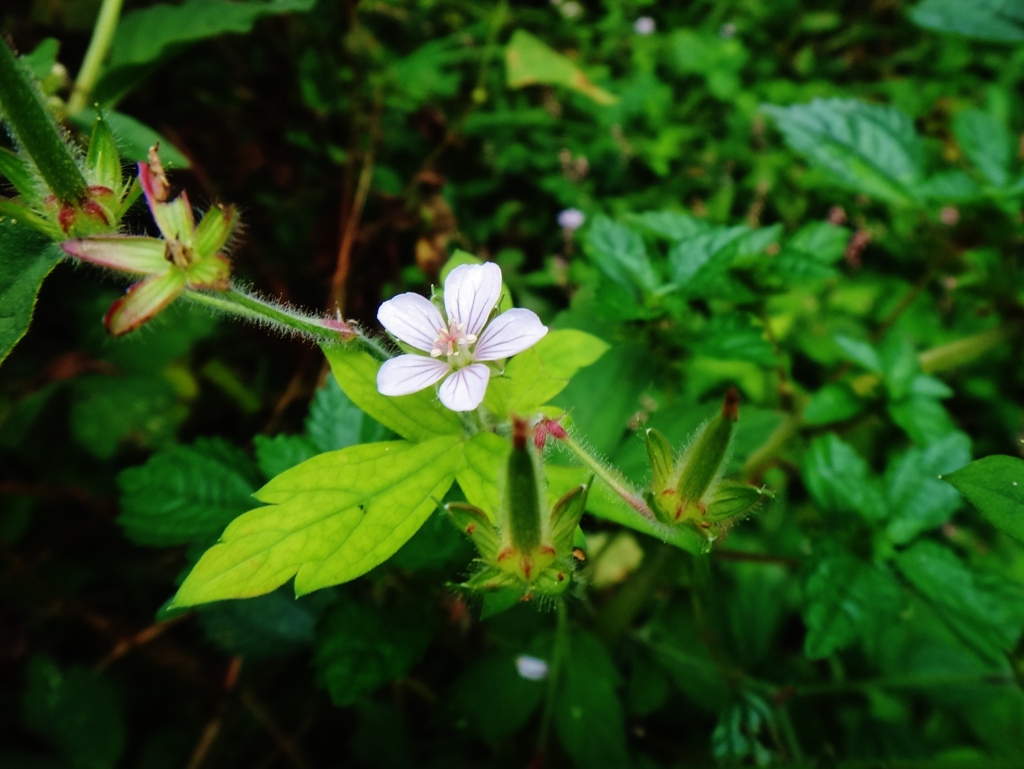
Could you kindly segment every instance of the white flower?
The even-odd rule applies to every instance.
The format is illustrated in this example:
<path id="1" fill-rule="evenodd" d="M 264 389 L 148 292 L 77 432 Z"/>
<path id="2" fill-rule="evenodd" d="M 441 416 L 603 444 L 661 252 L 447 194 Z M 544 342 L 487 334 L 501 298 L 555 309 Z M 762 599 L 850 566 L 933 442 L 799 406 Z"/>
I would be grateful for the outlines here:
<path id="1" fill-rule="evenodd" d="M 636 19 L 634 26 L 635 33 L 645 36 L 653 33 L 656 28 L 656 24 L 653 18 L 648 16 L 644 16 Z"/>
<path id="2" fill-rule="evenodd" d="M 582 5 L 574 0 L 570 0 L 569 2 L 566 2 L 560 6 L 560 10 L 565 17 L 571 19 L 577 18 L 582 14 L 583 10 Z"/>
<path id="3" fill-rule="evenodd" d="M 444 380 L 439 389 L 439 398 L 446 407 L 454 411 L 471 411 L 478 407 L 484 398 L 491 372 L 486 362 L 501 360 L 528 349 L 543 337 L 548 331 L 534 312 L 524 309 L 510 309 L 487 322 L 501 294 L 502 278 L 500 269 L 496 264 L 460 265 L 448 274 L 444 290 L 445 319 L 437 308 L 423 296 L 412 293 L 401 294 L 383 303 L 378 310 L 377 318 L 387 331 L 404 343 L 427 354 L 405 354 L 385 362 L 377 374 L 378 391 L 387 396 L 400 396 L 417 392 Z"/>
<path id="4" fill-rule="evenodd" d="M 549 666 L 547 662 L 539 658 L 524 654 L 516 657 L 515 662 L 518 674 L 523 678 L 529 680 L 537 681 L 545 679 L 548 675 L 549 671 Z"/>
<path id="5" fill-rule="evenodd" d="M 557 218 L 557 222 L 562 228 L 571 232 L 582 226 L 586 218 L 583 212 L 574 208 L 570 208 L 560 212 Z"/>

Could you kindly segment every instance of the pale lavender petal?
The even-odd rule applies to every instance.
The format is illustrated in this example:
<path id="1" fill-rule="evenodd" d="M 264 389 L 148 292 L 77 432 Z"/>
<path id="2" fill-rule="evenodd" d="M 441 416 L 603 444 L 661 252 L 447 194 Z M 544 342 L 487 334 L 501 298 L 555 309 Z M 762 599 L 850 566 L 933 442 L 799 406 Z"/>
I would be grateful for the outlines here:
<path id="1" fill-rule="evenodd" d="M 490 361 L 509 357 L 525 350 L 537 343 L 548 331 L 534 312 L 525 309 L 515 308 L 501 314 L 490 323 L 481 335 L 473 353 L 473 360 Z"/>
<path id="2" fill-rule="evenodd" d="M 529 655 L 521 654 L 514 659 L 519 676 L 528 680 L 537 681 L 545 679 L 549 673 L 549 665 L 545 660 Z"/>
<path id="3" fill-rule="evenodd" d="M 379 393 L 389 396 L 398 396 L 411 394 L 429 387 L 442 379 L 451 369 L 445 361 L 418 355 L 408 354 L 385 361 L 379 370 L 377 376 L 377 385 Z"/>
<path id="4" fill-rule="evenodd" d="M 403 342 L 425 352 L 430 352 L 439 332 L 446 327 L 440 312 L 429 300 L 415 293 L 403 293 L 383 303 L 378 310 L 377 317 L 386 330 Z"/>
<path id="5" fill-rule="evenodd" d="M 483 400 L 489 380 L 490 370 L 485 364 L 474 364 L 453 373 L 439 388 L 439 397 L 443 405 L 453 411 L 471 411 L 477 408 Z"/>
<path id="6" fill-rule="evenodd" d="M 464 333 L 470 335 L 479 335 L 501 294 L 502 284 L 501 269 L 495 264 L 489 263 L 480 265 L 462 265 L 452 270 L 445 281 L 444 292 L 445 306 L 449 322 L 465 324 Z"/>

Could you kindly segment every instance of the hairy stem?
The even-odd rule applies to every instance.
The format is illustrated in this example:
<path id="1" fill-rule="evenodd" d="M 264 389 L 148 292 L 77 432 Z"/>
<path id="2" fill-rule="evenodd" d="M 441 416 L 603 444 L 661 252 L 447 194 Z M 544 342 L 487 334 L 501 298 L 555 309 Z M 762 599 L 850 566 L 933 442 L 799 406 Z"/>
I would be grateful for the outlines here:
<path id="1" fill-rule="evenodd" d="M 68 115 L 75 115 L 87 106 L 104 60 L 108 54 L 119 19 L 123 0 L 103 0 L 88 48 L 67 105 Z"/>
<path id="2" fill-rule="evenodd" d="M 5 118 L 21 146 L 32 160 L 50 191 L 60 202 L 72 204 L 80 201 L 86 196 L 87 184 L 75 160 L 71 149 L 62 138 L 55 122 L 43 103 L 40 92 L 21 63 L 6 43 L 0 41 L 0 105 L 5 113 Z"/>
<path id="3" fill-rule="evenodd" d="M 633 509 L 650 522 L 657 523 L 657 518 L 643 499 L 635 493 L 631 484 L 618 471 L 606 466 L 588 452 L 570 436 L 561 439 L 563 444 L 568 448 L 590 469 Z"/>

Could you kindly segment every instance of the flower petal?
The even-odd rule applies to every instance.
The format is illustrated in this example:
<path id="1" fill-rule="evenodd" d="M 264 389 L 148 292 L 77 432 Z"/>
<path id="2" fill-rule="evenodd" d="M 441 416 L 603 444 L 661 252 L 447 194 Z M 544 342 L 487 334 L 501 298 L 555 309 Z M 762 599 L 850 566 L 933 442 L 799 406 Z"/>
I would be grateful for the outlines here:
<path id="1" fill-rule="evenodd" d="M 383 303 L 378 310 L 377 318 L 387 331 L 403 342 L 425 352 L 430 352 L 439 332 L 445 328 L 445 323 L 438 309 L 424 297 L 414 293 L 403 293 Z"/>
<path id="2" fill-rule="evenodd" d="M 429 387 L 442 379 L 451 369 L 445 361 L 419 355 L 407 354 L 385 361 L 379 370 L 377 376 L 377 385 L 379 393 L 389 396 L 398 396 L 411 394 Z"/>
<path id="3" fill-rule="evenodd" d="M 108 236 L 66 241 L 59 245 L 68 254 L 84 261 L 118 270 L 140 275 L 160 274 L 168 271 L 171 265 L 165 256 L 166 242 L 155 238 L 130 236 Z"/>
<path id="4" fill-rule="evenodd" d="M 180 294 L 185 284 L 185 276 L 177 270 L 158 275 L 148 277 L 130 287 L 125 295 L 113 303 L 104 317 L 104 323 L 112 336 L 119 336 L 134 330 L 157 314 Z"/>
<path id="5" fill-rule="evenodd" d="M 445 281 L 444 290 L 445 307 L 449 322 L 465 324 L 464 333 L 472 335 L 479 335 L 501 294 L 502 284 L 501 269 L 495 264 L 490 263 L 480 265 L 472 264 L 462 265 L 452 270 Z"/>
<path id="6" fill-rule="evenodd" d="M 474 364 L 453 373 L 439 388 L 439 397 L 443 405 L 453 411 L 472 411 L 479 406 L 485 395 L 490 375 L 490 369 L 485 364 Z"/>
<path id="7" fill-rule="evenodd" d="M 509 357 L 529 348 L 545 336 L 548 330 L 540 321 L 539 317 L 533 312 L 527 309 L 515 308 L 501 314 L 488 325 L 481 336 L 473 352 L 473 360 L 491 361 Z"/>

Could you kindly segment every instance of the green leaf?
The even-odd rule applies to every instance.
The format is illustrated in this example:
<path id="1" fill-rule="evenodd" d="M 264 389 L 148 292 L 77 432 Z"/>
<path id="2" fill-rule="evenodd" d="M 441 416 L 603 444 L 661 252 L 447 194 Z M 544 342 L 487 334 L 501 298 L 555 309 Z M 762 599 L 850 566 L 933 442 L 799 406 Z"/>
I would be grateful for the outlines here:
<path id="1" fill-rule="evenodd" d="M 121 705 L 113 686 L 93 671 L 86 668 L 74 667 L 63 669 L 50 659 L 42 656 L 34 656 L 28 666 L 28 686 L 23 698 L 24 725 L 47 740 L 67 759 L 67 764 L 78 769 L 114 769 L 122 752 L 126 737 Z"/>
<path id="2" fill-rule="evenodd" d="M 890 398 L 894 400 L 901 400 L 909 394 L 914 381 L 921 372 L 920 365 L 916 351 L 911 343 L 906 337 L 893 333 L 885 341 L 881 346 L 878 352 L 882 375 Z"/>
<path id="3" fill-rule="evenodd" d="M 342 707 L 360 702 L 371 692 L 389 681 L 403 677 L 423 655 L 431 639 L 433 630 L 432 616 L 422 606 L 408 605 L 387 610 L 344 595 L 325 617 L 316 632 L 316 645 L 313 661 L 319 684 L 328 691 L 335 705 Z"/>
<path id="4" fill-rule="evenodd" d="M 258 466 L 263 475 L 268 479 L 272 478 L 299 464 L 315 456 L 318 452 L 317 446 L 306 436 L 281 434 L 272 437 L 258 435 L 253 438 L 253 442 Z"/>
<path id="5" fill-rule="evenodd" d="M 531 415 L 562 391 L 579 370 L 595 363 L 610 347 L 606 342 L 582 331 L 572 330 L 553 330 L 532 347 L 511 359 L 501 377 L 492 377 L 485 399 L 485 406 L 498 415 L 515 414 L 525 416 Z"/>
<path id="6" fill-rule="evenodd" d="M 968 37 L 998 42 L 1018 42 L 1024 40 L 1024 4 L 1017 0 L 976 0 L 968 5 L 958 0 L 924 0 L 911 10 L 910 18 L 920 26 L 937 31 L 951 33 Z"/>
<path id="7" fill-rule="evenodd" d="M 952 170 L 937 173 L 922 181 L 914 187 L 915 196 L 922 200 L 953 203 L 967 203 L 976 201 L 984 197 L 984 192 L 971 176 L 959 170 Z"/>
<path id="8" fill-rule="evenodd" d="M 988 114 L 976 109 L 970 109 L 956 114 L 953 123 L 953 130 L 960 147 L 968 158 L 995 187 L 1006 187 L 1010 180 L 1010 166 L 1013 148 L 1011 136 L 1003 124 Z"/>
<path id="9" fill-rule="evenodd" d="M 204 554 L 174 597 L 173 608 L 229 598 L 251 597 L 272 591 L 294 576 L 297 596 L 354 579 L 388 559 L 420 528 L 452 483 L 463 453 L 463 443 L 459 437 L 445 436 L 417 444 L 400 441 L 360 445 L 320 455 L 276 477 L 254 496 L 268 505 L 243 514 L 226 528 L 220 542 Z"/>
<path id="10" fill-rule="evenodd" d="M 102 109 L 102 116 L 113 134 L 120 156 L 125 160 L 135 162 L 148 160 L 149 148 L 159 144 L 159 152 L 162 162 L 169 168 L 183 169 L 191 167 L 188 158 L 177 149 L 173 143 L 156 131 L 128 115 L 109 109 Z M 70 121 L 83 130 L 90 130 L 98 114 L 93 108 L 87 108 L 69 117 Z"/>
<path id="11" fill-rule="evenodd" d="M 0 218 L 0 321 L 0 365 L 28 330 L 41 284 L 59 260 L 58 254 L 45 237 L 24 225 L 7 218 Z"/>
<path id="12" fill-rule="evenodd" d="M 507 464 L 511 449 L 510 441 L 494 433 L 482 432 L 474 435 L 466 442 L 463 462 L 458 469 L 456 479 L 469 504 L 482 509 L 494 522 L 502 503 L 501 498 L 500 479 Z"/>
<path id="13" fill-rule="evenodd" d="M 867 342 L 842 335 L 837 335 L 835 339 L 836 344 L 840 347 L 847 359 L 873 372 L 881 373 L 882 369 L 881 359 L 877 351 Z"/>
<path id="14" fill-rule="evenodd" d="M 832 265 L 843 257 L 851 235 L 850 229 L 826 222 L 814 222 L 801 227 L 785 244 L 780 252 L 771 263 L 778 274 L 790 279 L 831 277 L 837 274 Z"/>
<path id="15" fill-rule="evenodd" d="M 1016 457 L 993 455 L 973 462 L 950 474 L 942 476 L 942 480 L 951 485 L 958 491 L 988 519 L 991 524 L 1024 545 L 1024 460 Z"/>
<path id="16" fill-rule="evenodd" d="M 699 219 L 687 214 L 664 210 L 666 211 L 651 211 L 628 215 L 628 221 L 656 235 L 671 241 L 678 241 L 692 238 L 705 233 L 712 227 L 707 221 Z"/>
<path id="17" fill-rule="evenodd" d="M 923 449 L 915 447 L 890 464 L 885 475 L 885 492 L 891 514 L 886 529 L 895 544 L 906 544 L 919 534 L 945 523 L 960 505 L 959 494 L 939 480 L 939 475 L 961 467 L 970 459 L 970 439 L 963 433 L 955 432 Z"/>
<path id="18" fill-rule="evenodd" d="M 528 85 L 543 84 L 564 86 L 581 93 L 602 106 L 617 103 L 617 97 L 594 84 L 571 60 L 553 50 L 543 42 L 525 30 L 519 29 L 514 32 L 505 49 L 507 85 L 511 88 L 521 88 Z"/>
<path id="19" fill-rule="evenodd" d="M 850 418 L 860 413 L 864 409 L 864 405 L 848 386 L 844 384 L 827 384 L 813 395 L 804 410 L 803 419 L 808 425 L 824 425 L 842 421 Z"/>
<path id="20" fill-rule="evenodd" d="M 852 448 L 832 432 L 816 439 L 810 446 L 804 459 L 802 473 L 804 481 L 816 502 L 825 512 L 848 513 L 857 513 L 868 521 L 878 521 L 886 515 L 885 501 L 875 485 L 867 464 Z"/>
<path id="21" fill-rule="evenodd" d="M 910 584 L 939 610 L 939 616 L 961 640 L 985 658 L 993 662 L 1001 661 L 1007 651 L 1013 648 L 1024 630 L 1024 597 L 1015 581 L 1010 581 L 996 574 L 973 571 L 949 549 L 930 541 L 920 541 L 898 555 L 896 563 L 900 571 Z"/>
<path id="22" fill-rule="evenodd" d="M 554 705 L 556 731 L 562 746 L 577 767 L 600 767 L 610 769 L 628 766 L 624 717 L 621 705 L 615 690 L 619 682 L 618 673 L 608 653 L 596 637 L 586 631 L 571 635 L 570 647 L 563 669 L 563 678 Z"/>
<path id="23" fill-rule="evenodd" d="M 176 446 L 154 454 L 144 465 L 124 470 L 117 476 L 121 492 L 121 511 L 118 522 L 130 539 L 139 544 L 154 546 L 169 546 L 196 543 L 206 544 L 214 540 L 229 523 L 252 506 L 252 496 L 258 486 L 259 480 L 251 461 L 241 450 L 219 438 L 198 439 L 190 446 Z"/>
<path id="24" fill-rule="evenodd" d="M 812 659 L 821 659 L 847 647 L 859 638 L 872 638 L 898 614 L 904 601 L 901 587 L 890 573 L 849 555 L 828 557 L 819 562 L 806 583 L 804 617 L 808 630 L 804 645 L 805 654 Z"/>
<path id="25" fill-rule="evenodd" d="M 763 327 L 757 324 L 754 318 L 746 313 L 734 312 L 713 316 L 703 327 L 692 349 L 697 353 L 712 359 L 748 361 L 772 367 L 777 362 L 772 344 L 765 338 Z"/>
<path id="26" fill-rule="evenodd" d="M 835 183 L 848 189 L 894 203 L 907 203 L 913 199 L 912 191 L 923 178 L 924 146 L 909 117 L 895 108 L 863 102 L 853 99 L 818 99 L 806 104 L 787 107 L 765 106 L 764 111 L 775 118 L 788 144 L 812 163 L 827 170 Z"/>
<path id="27" fill-rule="evenodd" d="M 942 439 L 956 430 L 956 426 L 952 421 L 947 411 L 937 399 L 924 396 L 912 395 L 906 399 L 896 402 L 889 401 L 885 406 L 892 420 L 903 429 L 916 444 L 927 445 Z"/>
<path id="28" fill-rule="evenodd" d="M 624 287 L 638 289 L 643 292 L 651 292 L 656 289 L 660 281 L 650 261 L 643 240 L 639 234 L 632 229 L 616 223 L 604 216 L 597 216 L 587 230 L 585 245 L 587 253 L 594 264 L 607 276 Z"/>
<path id="29" fill-rule="evenodd" d="M 413 441 L 422 441 L 444 435 L 461 435 L 463 431 L 462 422 L 457 414 L 444 408 L 438 400 L 432 387 L 413 395 L 394 397 L 384 396 L 377 391 L 376 376 L 381 364 L 366 352 L 352 345 L 344 347 L 337 346 L 324 348 L 324 352 L 338 383 L 346 395 L 364 412 L 403 437 Z"/>
<path id="30" fill-rule="evenodd" d="M 730 267 L 737 256 L 742 239 L 749 233 L 749 229 L 743 226 L 720 229 L 691 239 L 678 242 L 669 250 L 668 259 L 671 270 L 671 280 L 686 296 L 698 296 L 712 280 L 721 275 Z"/>
<path id="31" fill-rule="evenodd" d="M 313 7 L 315 0 L 269 0 L 265 2 L 229 2 L 225 0 L 188 0 L 178 5 L 160 4 L 129 12 L 119 22 L 111 47 L 111 55 L 106 68 L 107 73 L 122 68 L 147 65 L 165 58 L 200 40 L 229 33 L 248 33 L 260 17 L 306 11 Z"/>
<path id="32" fill-rule="evenodd" d="M 365 415 L 349 398 L 338 385 L 335 377 L 331 376 L 317 392 L 312 403 L 306 422 L 306 428 L 309 438 L 321 453 L 345 448 L 360 443 L 369 443 L 384 438 L 384 431 L 380 424 Z"/>
<path id="33" fill-rule="evenodd" d="M 515 734 L 526 722 L 539 705 L 547 688 L 547 682 L 525 679 L 518 674 L 514 656 L 508 653 L 494 652 L 476 660 L 458 677 L 450 692 L 451 701 L 456 712 L 468 722 L 471 733 L 494 745 Z M 520 599 L 516 593 L 515 602 Z"/>
<path id="34" fill-rule="evenodd" d="M 262 659 L 287 655 L 312 646 L 316 624 L 324 603 L 313 597 L 297 600 L 285 590 L 281 589 L 265 595 L 242 600 L 226 601 L 197 608 L 197 616 L 206 638 L 229 653 Z"/>

